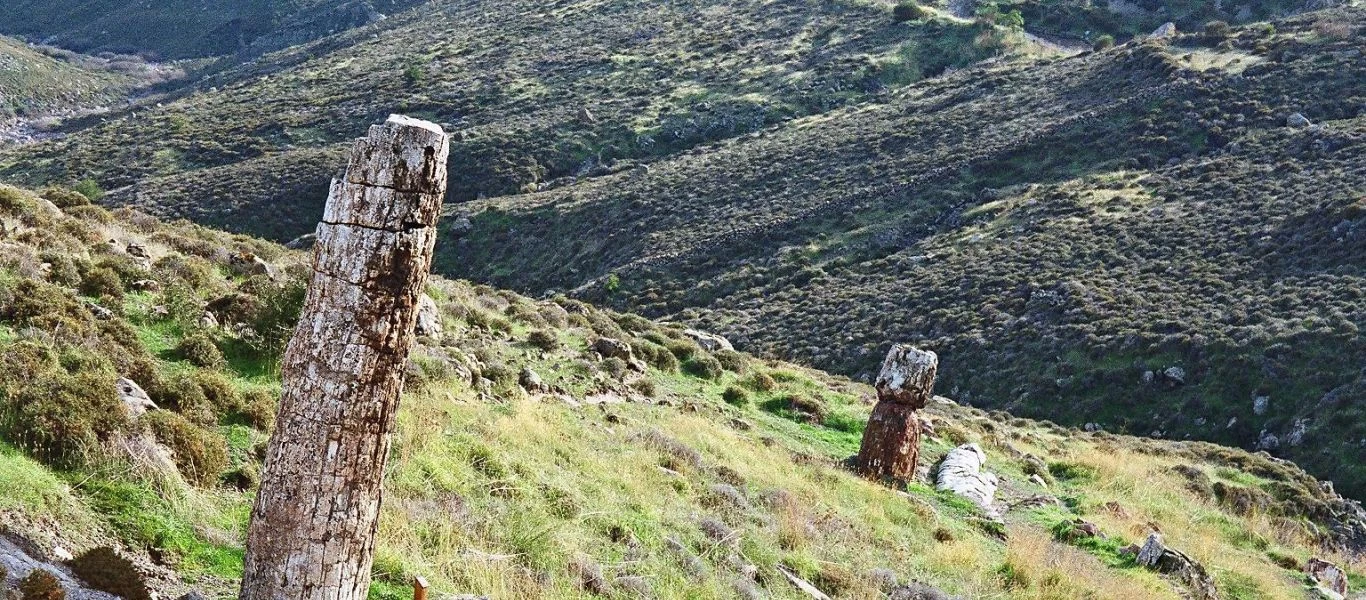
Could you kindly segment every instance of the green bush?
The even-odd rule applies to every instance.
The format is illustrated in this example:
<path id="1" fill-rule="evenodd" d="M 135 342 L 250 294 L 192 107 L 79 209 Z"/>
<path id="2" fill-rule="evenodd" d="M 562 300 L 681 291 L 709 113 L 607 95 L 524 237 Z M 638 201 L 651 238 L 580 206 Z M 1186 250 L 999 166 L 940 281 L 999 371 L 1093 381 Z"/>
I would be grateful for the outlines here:
<path id="1" fill-rule="evenodd" d="M 194 382 L 200 389 L 219 420 L 230 415 L 240 415 L 244 408 L 244 401 L 242 396 L 227 377 L 222 373 L 200 370 L 193 373 L 192 378 Z"/>
<path id="2" fill-rule="evenodd" d="M 169 411 L 158 410 L 150 412 L 141 419 L 157 439 L 172 450 L 177 467 L 186 480 L 196 485 L 208 487 L 216 483 L 228 464 L 227 443 L 221 435 L 201 428 L 180 415 Z"/>
<path id="3" fill-rule="evenodd" d="M 212 338 L 208 333 L 201 331 L 196 331 L 184 337 L 176 346 L 175 353 L 177 357 L 198 367 L 216 370 L 224 368 L 227 364 L 225 357 Z"/>
<path id="4" fill-rule="evenodd" d="M 682 363 L 683 371 L 690 375 L 701 378 L 711 380 L 716 380 L 721 378 L 724 371 L 720 362 L 714 357 L 708 354 L 700 353 Z"/>
<path id="5" fill-rule="evenodd" d="M 748 369 L 748 360 L 744 355 L 739 352 L 731 350 L 720 350 L 714 353 L 715 358 L 719 361 L 725 371 L 729 371 L 738 375 L 744 375 Z"/>
<path id="6" fill-rule="evenodd" d="M 892 9 L 893 19 L 897 22 L 904 22 L 923 19 L 928 16 L 928 12 L 923 8 L 914 2 L 910 1 L 903 1 L 897 3 Z"/>
<path id="7" fill-rule="evenodd" d="M 41 197 L 51 202 L 56 206 L 63 209 L 67 209 L 79 206 L 87 206 L 91 204 L 90 199 L 84 195 L 78 192 L 53 186 L 46 188 L 39 193 Z"/>
<path id="8" fill-rule="evenodd" d="M 642 395 L 649 398 L 657 397 L 658 393 L 657 386 L 653 379 L 646 378 L 642 378 L 631 384 L 632 388 Z"/>
<path id="9" fill-rule="evenodd" d="M 610 357 L 602 361 L 601 366 L 602 370 L 608 374 L 613 378 L 619 380 L 623 378 L 629 369 L 629 366 L 626 361 L 618 357 Z"/>
<path id="10" fill-rule="evenodd" d="M 639 337 L 631 343 L 633 352 L 636 356 L 655 368 L 661 371 L 669 373 L 677 372 L 680 366 L 679 360 L 668 348 L 651 341 Z"/>
<path id="11" fill-rule="evenodd" d="M 178 372 L 168 375 L 159 386 L 147 388 L 149 395 L 160 407 L 173 410 L 193 422 L 205 426 L 214 426 L 219 422 L 214 407 L 203 390 L 194 379 L 192 375 Z"/>
<path id="12" fill-rule="evenodd" d="M 772 376 L 765 372 L 759 371 L 755 371 L 752 375 L 745 379 L 742 383 L 745 387 L 758 392 L 768 392 L 777 388 L 778 383 Z"/>
<path id="13" fill-rule="evenodd" d="M 726 388 L 722 395 L 723 400 L 727 403 L 736 406 L 744 406 L 750 404 L 750 394 L 743 388 L 733 385 Z"/>
<path id="14" fill-rule="evenodd" d="M 270 431 L 273 427 L 278 408 L 278 394 L 269 388 L 252 388 L 243 393 L 242 408 L 242 416 L 244 421 L 252 427 L 261 431 Z"/>
<path id="15" fill-rule="evenodd" d="M 115 394 L 115 373 L 105 358 L 82 350 L 68 349 L 60 353 L 52 347 L 26 340 L 0 349 L 0 432 L 0 436 L 29 451 L 33 456 L 51 465 L 74 466 L 82 464 L 98 449 L 100 440 L 127 427 L 128 422 L 125 409 Z"/>
<path id="16" fill-rule="evenodd" d="M 1115 46 L 1116 41 L 1113 35 L 1107 34 L 1103 34 L 1098 36 L 1093 43 L 1093 50 L 1098 52 L 1106 50 Z"/>
<path id="17" fill-rule="evenodd" d="M 1228 37 L 1231 32 L 1231 27 L 1227 22 L 1220 20 L 1213 20 L 1208 22 L 1204 26 L 1204 30 L 1205 36 L 1214 40 L 1221 40 Z"/>
<path id="18" fill-rule="evenodd" d="M 686 361 L 703 352 L 701 348 L 696 343 L 691 340 L 670 340 L 667 344 L 667 348 L 675 357 L 681 361 Z"/>
<path id="19" fill-rule="evenodd" d="M 560 341 L 558 336 L 554 331 L 538 329 L 530 332 L 528 336 L 528 341 L 531 345 L 544 351 L 552 351 L 557 350 L 560 346 Z"/>
<path id="20" fill-rule="evenodd" d="M 95 180 L 91 179 L 84 179 L 73 186 L 73 190 L 82 195 L 92 202 L 97 201 L 102 198 L 105 192 Z"/>
<path id="21" fill-rule="evenodd" d="M 79 289 L 82 294 L 97 298 L 107 297 L 118 301 L 122 301 L 124 294 L 123 282 L 116 271 L 107 267 L 93 267 L 87 271 L 81 279 Z"/>
<path id="22" fill-rule="evenodd" d="M 30 574 L 20 581 L 18 588 L 20 600 L 65 600 L 66 594 L 58 578 L 48 571 L 43 569 L 34 569 Z"/>

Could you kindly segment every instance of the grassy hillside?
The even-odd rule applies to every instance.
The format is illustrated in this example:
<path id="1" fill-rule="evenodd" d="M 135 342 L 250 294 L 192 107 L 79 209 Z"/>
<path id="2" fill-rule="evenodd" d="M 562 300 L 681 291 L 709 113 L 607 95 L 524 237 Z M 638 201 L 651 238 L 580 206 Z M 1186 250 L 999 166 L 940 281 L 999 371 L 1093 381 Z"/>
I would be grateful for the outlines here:
<path id="1" fill-rule="evenodd" d="M 648 597 L 673 598 L 802 597 L 779 570 L 788 569 L 836 598 L 879 598 L 892 578 L 971 598 L 1181 598 L 1184 586 L 1137 567 L 1118 549 L 1160 527 L 1171 544 L 1204 564 L 1225 598 L 1301 598 L 1305 592 L 1300 566 L 1312 556 L 1326 556 L 1349 568 L 1355 586 L 1366 571 L 1348 555 L 1366 546 L 1361 510 L 1288 463 L 1207 444 L 1154 441 L 1068 429 L 937 401 L 926 411 L 935 429 L 922 450 L 929 465 L 960 443 L 981 443 L 1002 483 L 998 522 L 970 503 L 919 482 L 893 489 L 855 477 L 842 464 L 857 449 L 872 390 L 846 379 L 737 353 L 704 351 L 678 330 L 566 299 L 538 301 L 490 288 L 436 277 L 427 291 L 437 300 L 445 332 L 424 337 L 412 363 L 390 467 L 373 599 L 404 598 L 410 576 L 425 575 L 442 591 L 486 594 L 497 598 Z M 0 187 L 0 218 L 8 231 L 0 261 L 0 471 L 0 532 L 43 554 L 112 544 L 126 552 L 164 598 L 194 587 L 215 598 L 232 596 L 248 508 L 279 385 L 275 358 L 298 309 L 305 256 L 262 242 L 182 224 L 170 226 L 131 211 L 106 212 L 58 189 L 37 194 Z M 588 351 L 599 336 L 627 340 L 648 364 L 643 373 Z M 160 407 L 134 420 L 113 391 L 118 376 L 134 378 Z M 1076 538 L 1069 523 L 1080 517 L 1096 525 L 1106 538 Z M 241 268 L 246 252 L 269 263 L 271 276 Z M 161 449 L 170 449 L 173 466 L 157 467 Z"/>
<path id="2" fill-rule="evenodd" d="M 121 102 L 132 88 L 144 78 L 147 68 L 137 61 L 129 60 L 113 65 L 108 61 L 47 49 L 33 48 L 16 39 L 0 36 L 0 123 L 15 118 L 74 112 L 81 109 Z"/>
<path id="3" fill-rule="evenodd" d="M 906 84 L 1018 48 L 1023 40 L 1011 30 L 943 17 L 897 23 L 888 4 L 838 1 L 640 3 L 631 1 L 501 2 L 495 12 L 481 4 L 446 0 L 396 14 L 374 26 L 276 53 L 201 81 L 195 88 L 103 121 L 69 123 L 62 139 L 0 156 L 0 177 L 31 182 L 72 181 L 92 176 L 114 193 L 109 202 L 131 202 L 149 211 L 285 240 L 310 230 L 336 160 L 336 152 L 358 130 L 396 110 L 446 124 L 457 133 L 450 164 L 452 199 L 465 200 L 557 186 L 630 170 L 640 161 L 675 154 L 802 117 L 865 101 L 878 101 Z M 300 175 L 281 186 L 282 162 Z"/>
<path id="4" fill-rule="evenodd" d="M 1333 2 L 1308 2 L 1300 0 L 1262 0 L 1238 3 L 1226 3 L 1215 0 L 1202 0 L 1179 2 L 1164 2 L 1153 0 L 1095 2 L 1070 0 L 1008 0 L 997 3 L 1001 10 L 1019 10 L 1029 31 L 1091 41 L 1103 35 L 1110 35 L 1122 40 L 1150 34 L 1165 22 L 1173 22 L 1180 31 L 1203 32 L 1211 23 L 1214 31 L 1231 24 L 1237 25 L 1282 18 L 1312 9 L 1340 5 L 1352 5 L 1353 1 Z"/>
<path id="5" fill-rule="evenodd" d="M 534 293 L 553 289 L 724 332 L 750 352 L 785 357 L 867 379 L 892 338 L 919 340 L 950 358 L 940 390 L 978 405 L 1136 434 L 1212 440 L 1289 456 L 1358 495 L 1366 494 L 1361 454 L 1366 416 L 1361 413 L 1363 297 L 1363 219 L 1366 83 L 1359 38 L 1323 32 L 1323 20 L 1361 25 L 1364 12 L 1356 9 L 1314 14 L 1276 24 L 1276 31 L 1243 28 L 1213 47 L 1203 34 L 1069 58 L 977 67 L 908 88 L 882 103 L 840 110 L 651 165 L 648 174 L 622 175 L 532 195 L 496 199 L 457 208 L 442 267 L 447 273 Z M 1287 117 L 1299 111 L 1316 125 L 1288 127 Z"/>
<path id="6" fill-rule="evenodd" d="M 273 50 L 371 22 L 384 13 L 414 4 L 407 0 L 174 0 L 151 3 L 139 0 L 10 0 L 0 7 L 0 33 L 19 35 L 90 54 L 105 52 L 136 54 L 163 60 L 210 57 L 256 50 Z"/>

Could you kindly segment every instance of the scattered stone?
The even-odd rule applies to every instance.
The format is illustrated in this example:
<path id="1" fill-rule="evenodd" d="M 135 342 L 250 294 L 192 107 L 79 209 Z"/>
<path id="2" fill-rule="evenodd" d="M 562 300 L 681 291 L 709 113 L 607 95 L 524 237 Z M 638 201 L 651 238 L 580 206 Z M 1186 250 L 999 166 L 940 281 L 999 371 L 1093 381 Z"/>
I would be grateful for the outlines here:
<path id="1" fill-rule="evenodd" d="M 1273 451 L 1279 449 L 1281 444 L 1279 437 L 1273 433 L 1265 429 L 1260 432 L 1256 447 L 1259 450 Z"/>
<path id="2" fill-rule="evenodd" d="M 972 501 L 989 514 L 995 514 L 992 506 L 998 483 L 997 476 L 983 470 L 986 460 L 985 452 L 976 443 L 962 445 L 949 452 L 939 467 L 936 488 L 942 491 L 949 491 Z"/>
<path id="3" fill-rule="evenodd" d="M 126 247 L 126 253 L 131 256 L 138 258 L 149 259 L 150 255 L 145 247 L 139 244 L 130 242 Z"/>
<path id="4" fill-rule="evenodd" d="M 115 315 L 113 311 L 98 304 L 98 303 L 91 301 L 87 301 L 86 305 L 88 309 L 97 320 L 107 320 L 112 319 Z"/>
<path id="5" fill-rule="evenodd" d="M 628 362 L 633 358 L 632 350 L 630 345 L 624 341 L 603 337 L 595 341 L 591 349 L 605 359 L 610 358 L 619 358 Z"/>
<path id="6" fill-rule="evenodd" d="M 424 293 L 419 297 L 415 331 L 416 335 L 429 337 L 441 334 L 444 328 L 441 321 L 440 311 L 434 299 Z"/>
<path id="7" fill-rule="evenodd" d="M 1173 366 L 1163 370 L 1163 375 L 1167 381 L 1177 385 L 1183 385 L 1186 381 L 1186 371 L 1182 368 L 1177 366 Z"/>
<path id="8" fill-rule="evenodd" d="M 1308 419 L 1296 419 L 1293 423 L 1291 431 L 1286 435 L 1285 443 L 1292 447 L 1300 446 L 1304 441 L 1305 436 L 1307 432 Z"/>
<path id="9" fill-rule="evenodd" d="M 548 388 L 538 374 L 530 368 L 528 367 L 522 369 L 519 375 L 519 385 L 528 392 L 535 393 L 542 393 L 548 391 Z"/>
<path id="10" fill-rule="evenodd" d="M 734 350 L 733 344 L 724 337 L 695 329 L 684 329 L 683 334 L 692 339 L 701 347 L 708 352 L 714 352 L 723 350 L 730 351 Z"/>
<path id="11" fill-rule="evenodd" d="M 1140 566 L 1170 575 L 1182 582 L 1191 591 L 1191 596 L 1197 600 L 1218 600 L 1218 594 L 1212 578 L 1200 564 L 1185 554 L 1165 546 L 1160 533 L 1152 532 L 1137 553 L 1136 561 Z"/>
<path id="12" fill-rule="evenodd" d="M 129 418 L 135 420 L 147 412 L 158 408 L 143 388 L 131 379 L 120 377 L 116 383 L 117 394 L 128 412 Z"/>
<path id="13" fill-rule="evenodd" d="M 1305 565 L 1305 573 L 1320 586 L 1340 595 L 1346 596 L 1348 588 L 1348 581 L 1345 572 L 1336 565 L 1318 558 L 1311 558 Z"/>
<path id="14" fill-rule="evenodd" d="M 1286 126 L 1294 128 L 1303 128 L 1311 126 L 1312 122 L 1306 117 L 1300 113 L 1296 112 L 1288 116 L 1286 120 Z"/>
<path id="15" fill-rule="evenodd" d="M 295 238 L 287 243 L 286 244 L 286 248 L 297 250 L 307 250 L 312 248 L 316 245 L 317 239 L 316 233 L 308 233 Z"/>
<path id="16" fill-rule="evenodd" d="M 199 325 L 206 329 L 216 329 L 220 327 L 220 323 L 216 317 L 212 312 L 205 311 L 199 320 Z"/>
<path id="17" fill-rule="evenodd" d="M 1255 415 L 1260 416 L 1264 415 L 1268 411 L 1270 398 L 1264 395 L 1259 395 L 1254 398 L 1253 403 L 1253 411 Z"/>
<path id="18" fill-rule="evenodd" d="M 161 285 L 158 281 L 149 279 L 140 280 L 134 281 L 130 284 L 130 288 L 139 292 L 155 292 L 161 290 Z"/>
<path id="19" fill-rule="evenodd" d="M 1148 37 L 1148 39 L 1164 39 L 1174 37 L 1177 33 L 1177 29 L 1174 23 L 1170 22 L 1166 22 L 1153 31 Z"/>
<path id="20" fill-rule="evenodd" d="M 899 586 L 898 578 L 895 572 L 890 569 L 884 568 L 875 568 L 868 572 L 868 578 L 878 589 L 884 593 L 889 593 Z"/>
<path id="21" fill-rule="evenodd" d="M 921 427 L 916 411 L 924 407 L 931 396 L 939 359 L 933 352 L 898 344 L 893 346 L 887 356 L 875 384 L 878 394 L 878 401 L 870 416 L 854 466 L 868 476 L 906 481 L 914 479 L 917 466 Z"/>
<path id="22" fill-rule="evenodd" d="M 229 255 L 229 266 L 235 274 L 244 276 L 259 275 L 263 275 L 273 279 L 275 278 L 275 272 L 273 267 L 266 261 L 260 257 L 250 252 L 243 252 Z"/>
<path id="23" fill-rule="evenodd" d="M 816 600 L 831 600 L 831 598 L 809 582 L 796 575 L 793 571 L 782 565 L 778 565 L 778 569 L 785 577 L 791 583 L 807 596 Z"/>

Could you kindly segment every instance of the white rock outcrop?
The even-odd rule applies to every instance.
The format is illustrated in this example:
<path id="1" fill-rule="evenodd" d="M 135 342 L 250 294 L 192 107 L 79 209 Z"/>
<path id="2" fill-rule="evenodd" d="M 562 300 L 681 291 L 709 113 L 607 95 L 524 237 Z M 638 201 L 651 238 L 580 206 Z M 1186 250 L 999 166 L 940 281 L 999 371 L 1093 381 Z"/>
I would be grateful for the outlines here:
<path id="1" fill-rule="evenodd" d="M 972 501 L 989 513 L 994 513 L 992 506 L 998 485 L 998 479 L 994 474 L 984 471 L 986 456 L 983 450 L 976 443 L 962 445 L 949 452 L 941 464 L 936 477 L 938 490 L 949 491 Z"/>

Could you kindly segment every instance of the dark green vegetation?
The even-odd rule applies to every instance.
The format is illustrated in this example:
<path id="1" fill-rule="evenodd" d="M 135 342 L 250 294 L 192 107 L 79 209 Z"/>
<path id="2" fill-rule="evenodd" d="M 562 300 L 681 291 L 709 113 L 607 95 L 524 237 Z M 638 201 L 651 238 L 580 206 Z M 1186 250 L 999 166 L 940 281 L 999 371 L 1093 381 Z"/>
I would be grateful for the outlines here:
<path id="1" fill-rule="evenodd" d="M 1307 10 L 1309 6 L 1325 7 L 1335 4 L 1350 5 L 1350 2 L 1315 3 L 1298 0 L 1255 0 L 1237 3 L 1228 3 L 1215 0 L 1193 0 L 1167 1 L 1149 0 L 1093 2 L 1086 0 L 1001 0 L 997 3 L 1004 9 L 1019 10 L 1030 32 L 1091 41 L 1104 33 L 1125 39 L 1135 36 L 1146 36 L 1166 22 L 1173 22 L 1181 32 L 1205 32 L 1209 23 L 1240 24 L 1276 19 Z M 1211 33 L 1218 37 L 1218 26 Z"/>
<path id="2" fill-rule="evenodd" d="M 1366 495 L 1362 369 L 1366 235 L 1366 61 L 1360 60 L 1359 37 L 1323 34 L 1325 20 L 1360 28 L 1364 12 L 1355 9 L 1317 13 L 1278 23 L 1275 35 L 1258 28 L 1238 29 L 1216 47 L 1200 34 L 1063 59 L 973 68 L 910 87 L 881 103 L 840 110 L 651 165 L 649 175 L 606 178 L 548 192 L 469 205 L 470 229 L 443 247 L 445 272 L 530 292 L 560 289 L 645 314 L 693 323 L 725 334 L 746 350 L 786 357 L 867 379 L 892 340 L 917 341 L 945 356 L 940 390 L 970 402 L 1078 425 L 1092 421 L 1112 430 L 1267 448 L 1335 481 L 1355 495 Z M 1317 126 L 1287 127 L 1287 116 L 1299 112 Z M 1266 414 L 1253 412 L 1257 396 L 1270 398 Z"/>
<path id="3" fill-rule="evenodd" d="M 412 0 L 164 0 L 149 2 L 143 0 L 8 0 L 0 5 L 0 33 L 19 35 L 89 54 L 108 52 L 141 55 L 155 59 L 176 59 L 210 57 L 245 52 L 264 52 L 306 42 L 336 32 L 380 20 L 382 13 L 417 4 Z"/>
<path id="4" fill-rule="evenodd" d="M 71 121 L 58 130 L 70 136 L 0 155 L 0 177 L 32 183 L 67 182 L 92 177 L 111 193 L 106 204 L 131 203 L 157 214 L 177 216 L 282 240 L 310 231 L 343 148 L 358 131 L 396 111 L 444 123 L 457 133 L 449 165 L 453 200 L 508 194 L 631 172 L 640 160 L 675 154 L 805 116 L 884 97 L 911 82 L 1014 50 L 1022 39 L 1007 29 L 943 18 L 897 23 L 889 6 L 810 0 L 665 3 L 500 1 L 495 12 L 480 3 L 444 1 L 397 14 L 377 24 L 279 52 L 197 81 L 193 88 L 99 120 Z"/>
<path id="5" fill-rule="evenodd" d="M 0 36 L 0 125 L 16 117 L 31 117 L 70 112 L 81 108 L 122 103 L 131 89 L 147 75 L 147 67 L 135 58 L 96 59 L 49 48 L 31 47 L 13 38 Z"/>
<path id="6" fill-rule="evenodd" d="M 838 598 L 879 598 L 894 578 L 968 597 L 1030 600 L 1095 597 L 1143 600 L 1181 598 L 1180 587 L 1136 566 L 1118 550 L 1154 526 L 1207 566 L 1228 598 L 1295 598 L 1303 594 L 1300 564 L 1324 553 L 1357 575 L 1362 567 L 1334 550 L 1362 547 L 1363 514 L 1296 467 L 1267 457 L 1206 444 L 1146 440 L 1071 430 L 936 400 L 923 414 L 936 430 L 925 437 L 921 456 L 932 465 L 958 444 L 979 443 L 1002 481 L 998 523 L 968 501 L 915 482 L 896 490 L 861 479 L 843 465 L 858 446 L 873 390 L 846 379 L 731 351 L 708 352 L 677 328 L 559 298 L 537 301 L 507 291 L 437 278 L 428 286 L 445 332 L 422 338 L 412 360 L 390 464 L 372 599 L 407 598 L 412 576 L 428 576 L 440 591 L 510 598 L 656 597 L 661 598 L 803 597 L 779 571 L 786 568 Z M 107 212 L 62 189 L 34 193 L 0 187 L 0 415 L 0 533 L 78 554 L 70 566 L 88 585 L 130 598 L 175 597 L 192 586 L 216 598 L 230 595 L 241 570 L 241 538 L 278 387 L 277 353 L 301 302 L 302 253 L 185 224 L 167 225 L 130 210 Z M 139 417 L 127 411 L 114 390 L 119 375 L 139 381 L 159 407 Z M 61 598 L 52 578 L 39 571 L 16 580 L 25 599 Z M 593 351 L 601 337 L 623 341 L 649 367 Z M 249 273 L 234 257 L 249 254 L 270 262 L 274 276 Z M 1084 518 L 1108 538 L 1078 538 L 1063 527 Z"/>

